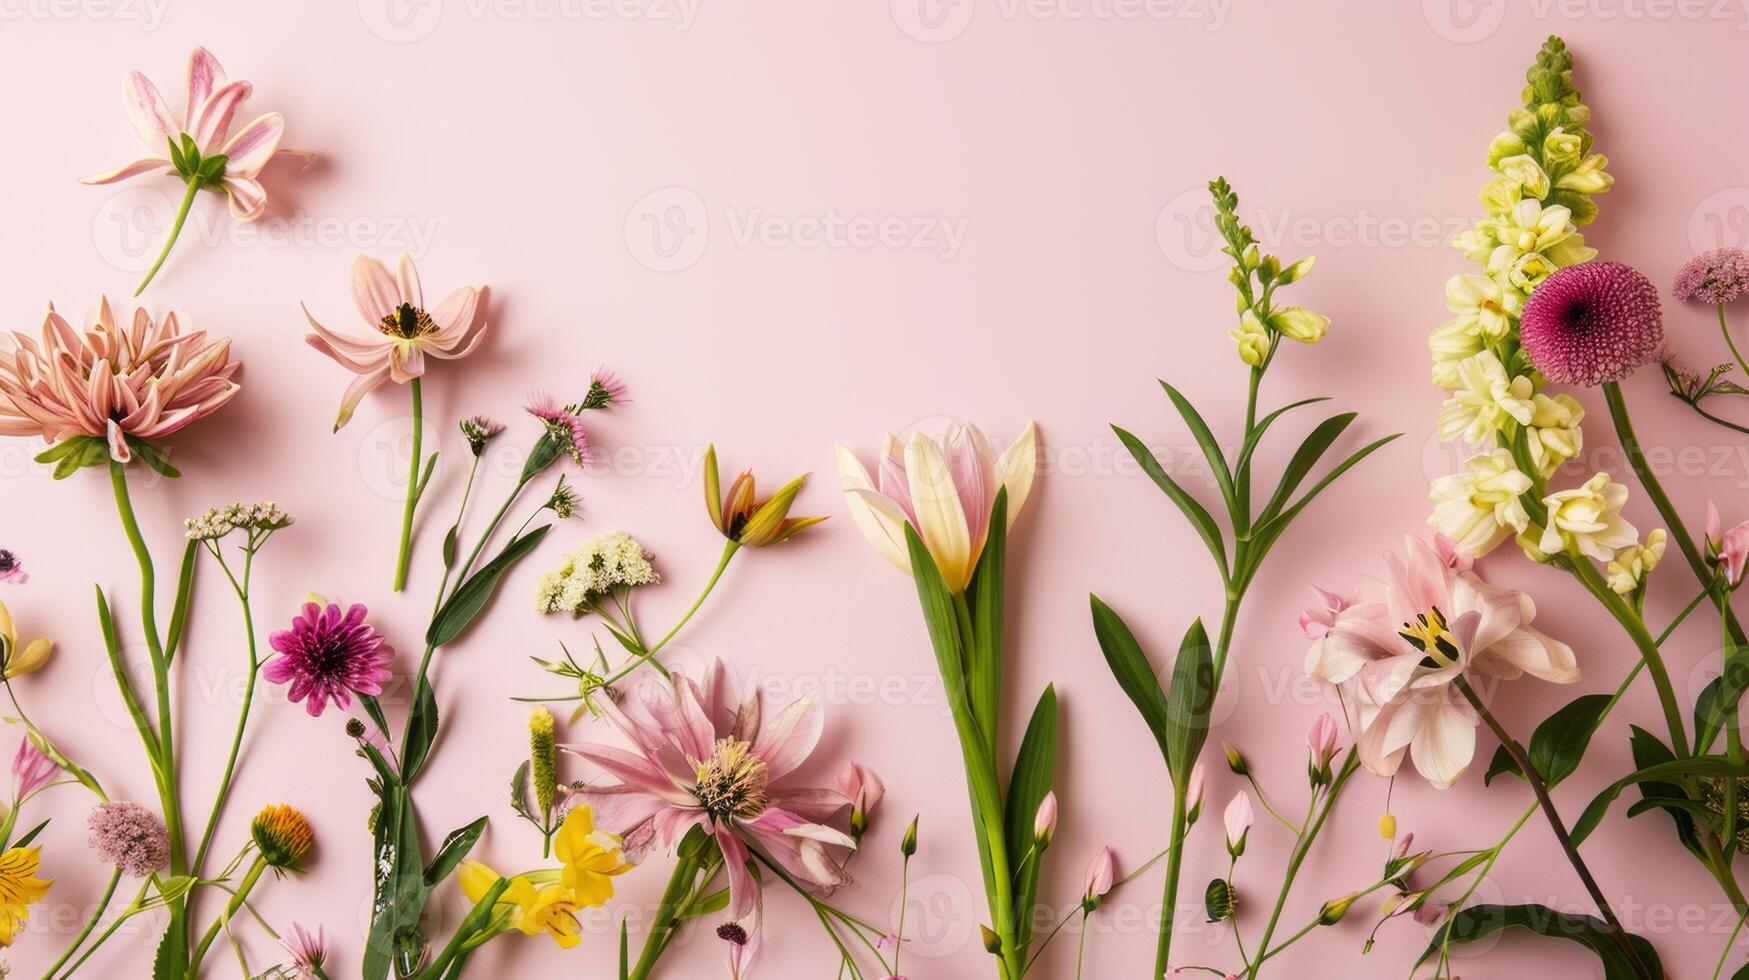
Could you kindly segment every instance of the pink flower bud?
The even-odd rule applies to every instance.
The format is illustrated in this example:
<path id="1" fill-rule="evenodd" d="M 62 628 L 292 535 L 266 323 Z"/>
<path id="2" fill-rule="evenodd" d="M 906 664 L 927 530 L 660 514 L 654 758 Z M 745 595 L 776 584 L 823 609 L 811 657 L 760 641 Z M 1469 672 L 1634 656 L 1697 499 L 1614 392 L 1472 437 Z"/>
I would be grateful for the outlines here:
<path id="1" fill-rule="evenodd" d="M 21 802 L 49 783 L 59 771 L 59 766 L 47 757 L 29 737 L 22 740 L 13 762 L 12 770 L 14 777 L 14 804 Z"/>
<path id="2" fill-rule="evenodd" d="M 1186 795 L 1186 810 L 1195 811 L 1201 806 L 1204 788 L 1204 764 L 1199 760 L 1193 767 L 1188 781 Z"/>
<path id="3" fill-rule="evenodd" d="M 1084 901 L 1096 902 L 1110 892 L 1113 886 L 1115 870 L 1114 854 L 1110 846 L 1103 846 L 1095 855 L 1086 872 L 1084 897 Z"/>
<path id="4" fill-rule="evenodd" d="M 1046 793 L 1036 812 L 1033 831 L 1035 841 L 1042 847 L 1049 846 L 1054 836 L 1058 815 L 1058 806 L 1054 791 Z"/>
<path id="5" fill-rule="evenodd" d="M 1352 604 L 1348 599 L 1338 594 L 1313 586 L 1312 591 L 1318 600 L 1318 604 L 1303 611 L 1298 618 L 1299 625 L 1307 638 L 1315 640 L 1324 636 L 1335 622 L 1339 613 Z"/>
<path id="6" fill-rule="evenodd" d="M 1227 845 L 1230 853 L 1236 857 L 1243 852 L 1247 834 L 1254 821 L 1254 816 L 1251 803 L 1247 794 L 1241 790 L 1231 801 L 1225 810 L 1224 817 Z"/>
<path id="7" fill-rule="evenodd" d="M 1397 845 L 1393 856 L 1397 859 L 1402 859 L 1408 857 L 1415 835 L 1411 832 L 1403 836 Z"/>
<path id="8" fill-rule="evenodd" d="M 837 778 L 841 791 L 851 800 L 854 812 L 862 814 L 865 819 L 875 811 L 884 796 L 884 782 L 870 769 L 858 763 L 846 763 Z"/>
<path id="9" fill-rule="evenodd" d="M 1321 767 L 1326 766 L 1336 753 L 1338 737 L 1337 725 L 1328 713 L 1323 713 L 1311 724 L 1306 737 L 1308 746 L 1315 764 Z"/>
<path id="10" fill-rule="evenodd" d="M 1725 574 L 1727 584 L 1734 587 L 1742 581 L 1746 563 L 1749 563 L 1749 521 L 1742 522 L 1727 530 L 1720 531 L 1722 524 L 1716 506 L 1709 500 L 1707 515 L 1707 538 L 1710 551 L 1717 555 Z"/>

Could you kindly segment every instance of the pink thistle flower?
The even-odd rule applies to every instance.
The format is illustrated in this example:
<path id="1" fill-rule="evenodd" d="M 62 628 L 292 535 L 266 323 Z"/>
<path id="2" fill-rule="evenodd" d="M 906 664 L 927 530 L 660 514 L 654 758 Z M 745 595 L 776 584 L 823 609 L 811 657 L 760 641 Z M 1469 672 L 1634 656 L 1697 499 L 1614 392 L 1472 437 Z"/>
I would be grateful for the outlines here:
<path id="1" fill-rule="evenodd" d="M 768 693 L 755 687 L 736 699 L 720 662 L 712 658 L 695 678 L 679 671 L 664 679 L 649 679 L 618 701 L 602 700 L 598 711 L 628 741 L 630 748 L 591 743 L 570 743 L 562 748 L 601 768 L 613 781 L 591 784 L 581 791 L 602 828 L 621 835 L 626 858 L 635 863 L 653 847 L 671 849 L 695 826 L 712 835 L 722 852 L 730 892 L 727 919 L 732 958 L 749 959 L 758 941 L 760 885 L 747 866 L 755 845 L 805 887 L 825 893 L 850 881 L 842 863 L 856 841 L 838 827 L 853 801 L 833 789 L 779 786 L 813 752 L 823 731 L 823 709 L 816 693 L 786 704 L 774 703 Z"/>
<path id="2" fill-rule="evenodd" d="M 326 958 L 326 941 L 323 927 L 318 925 L 313 933 L 294 922 L 286 935 L 279 938 L 280 945 L 292 958 L 291 968 L 300 980 L 315 980 L 323 975 L 321 969 Z"/>
<path id="3" fill-rule="evenodd" d="M 582 409 L 601 409 L 611 405 L 629 401 L 627 386 L 613 371 L 603 368 L 599 368 L 591 373 L 588 391 L 581 405 Z"/>
<path id="4" fill-rule="evenodd" d="M 1749 252 L 1739 248 L 1724 247 L 1708 251 L 1696 256 L 1683 265 L 1675 279 L 1673 291 L 1678 300 L 1701 302 L 1710 305 L 1721 305 L 1734 301 L 1749 290 Z"/>
<path id="5" fill-rule="evenodd" d="M 114 865 L 130 876 L 143 878 L 167 866 L 169 859 L 169 843 L 166 829 L 158 816 L 139 804 L 130 802 L 108 802 L 98 804 L 88 815 L 88 843 L 106 863 Z"/>
<path id="6" fill-rule="evenodd" d="M 24 572 L 22 564 L 14 552 L 7 549 L 0 549 L 0 582 L 13 582 L 17 584 L 24 584 L 28 579 L 28 575 Z"/>
<path id="7" fill-rule="evenodd" d="M 362 604 L 354 604 L 342 615 L 339 605 L 331 603 L 325 608 L 312 602 L 305 604 L 288 629 L 272 632 L 268 642 L 280 654 L 265 664 L 263 676 L 272 683 L 290 683 L 288 697 L 293 702 L 303 701 L 309 716 L 320 716 L 330 700 L 343 710 L 350 706 L 352 693 L 375 696 L 382 692 L 382 683 L 392 676 L 388 666 L 395 652 L 382 635 L 364 621 L 368 609 Z"/>
<path id="8" fill-rule="evenodd" d="M 22 740 L 12 764 L 12 771 L 14 778 L 13 796 L 15 808 L 50 783 L 59 771 L 59 766 L 45 755 L 28 736 Z"/>
<path id="9" fill-rule="evenodd" d="M 110 458 L 125 463 L 133 458 L 130 441 L 157 440 L 219 410 L 241 389 L 232 379 L 241 366 L 229 357 L 230 339 L 207 340 L 205 331 L 187 329 L 187 315 L 173 311 L 155 323 L 143 309 L 135 311 L 128 325 L 119 324 L 105 298 L 83 333 L 78 332 L 50 306 L 44 320 L 40 341 L 17 332 L 0 339 L 0 435 L 39 436 L 52 444 L 81 435 L 108 440 Z"/>
<path id="10" fill-rule="evenodd" d="M 376 331 L 361 338 L 345 336 L 323 326 L 304 308 L 305 316 L 313 332 L 305 337 L 308 344 L 357 376 L 344 393 L 334 429 L 346 425 L 363 396 L 386 380 L 402 385 L 426 373 L 425 357 L 460 360 L 476 350 L 487 330 L 484 320 L 476 322 L 481 289 L 472 285 L 454 288 L 434 307 L 427 310 L 419 277 L 411 258 L 403 252 L 393 275 L 381 261 L 360 254 L 349 270 L 353 300 L 364 322 Z"/>
<path id="11" fill-rule="evenodd" d="M 1526 354 L 1543 375 L 1556 383 L 1589 386 L 1622 381 L 1640 366 L 1660 359 L 1663 351 L 1663 331 L 1657 286 L 1634 268 L 1618 262 L 1588 262 L 1559 269 L 1538 286 L 1521 311 L 1520 336 Z"/>
<path id="12" fill-rule="evenodd" d="M 524 411 L 542 422 L 548 433 L 561 441 L 567 453 L 577 465 L 584 466 L 592 460 L 586 427 L 581 417 L 567 406 L 560 405 L 548 394 L 537 391 L 532 395 Z"/>

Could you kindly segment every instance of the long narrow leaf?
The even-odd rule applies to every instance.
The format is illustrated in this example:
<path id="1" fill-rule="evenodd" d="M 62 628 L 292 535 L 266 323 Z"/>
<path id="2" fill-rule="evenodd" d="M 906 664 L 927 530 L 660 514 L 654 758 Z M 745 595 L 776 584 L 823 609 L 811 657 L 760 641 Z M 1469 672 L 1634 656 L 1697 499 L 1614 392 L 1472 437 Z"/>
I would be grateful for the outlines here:
<path id="1" fill-rule="evenodd" d="M 1260 418 L 1243 444 L 1234 466 L 1234 474 L 1235 482 L 1242 482 L 1242 476 L 1248 473 L 1254 455 L 1261 443 L 1263 437 L 1272 424 L 1288 412 L 1298 408 L 1330 400 L 1329 396 L 1320 396 L 1294 402 L 1277 409 Z"/>
<path id="2" fill-rule="evenodd" d="M 992 758 L 998 752 L 1002 669 L 1002 648 L 1007 512 L 1006 487 L 998 490 L 991 514 L 987 541 L 971 583 L 973 630 L 966 652 L 970 702 Z"/>
<path id="3" fill-rule="evenodd" d="M 1306 438 L 1296 450 L 1286 467 L 1275 491 L 1257 518 L 1258 523 L 1266 523 L 1280 511 L 1330 447 L 1357 417 L 1357 413 L 1348 412 L 1333 416 L 1320 423 Z"/>
<path id="4" fill-rule="evenodd" d="M 1033 823 L 1040 804 L 1051 788 L 1054 776 L 1058 707 L 1054 687 L 1048 685 L 1037 702 L 1022 741 L 1010 779 L 1006 803 L 1006 832 L 1008 853 L 1018 862 L 1031 855 L 1019 872 L 1014 901 L 1020 934 L 1018 942 L 1025 947 L 1031 935 L 1031 916 L 1024 911 L 1033 907 L 1042 860 L 1033 845 Z"/>
<path id="5" fill-rule="evenodd" d="M 434 618 L 426 637 L 431 646 L 441 646 L 451 641 L 465 629 L 484 607 L 509 569 L 538 546 L 551 529 L 551 525 L 545 525 L 511 540 L 497 556 L 476 572 L 453 594 Z"/>
<path id="6" fill-rule="evenodd" d="M 1208 735 L 1209 721 L 1216 694 L 1211 645 L 1202 623 L 1200 619 L 1193 622 L 1183 639 L 1174 666 L 1171 686 L 1167 694 L 1167 727 L 1168 763 L 1175 785 L 1181 789 L 1187 787 L 1191 771 Z"/>
<path id="7" fill-rule="evenodd" d="M 1112 425 L 1114 431 L 1141 468 L 1183 513 L 1203 540 L 1215 560 L 1224 580 L 1228 577 L 1228 565 L 1222 533 L 1207 510 L 1172 479 L 1164 470 L 1149 448 L 1133 435 L 1120 427 Z"/>
<path id="8" fill-rule="evenodd" d="M 1611 784 L 1598 794 L 1586 808 L 1571 829 L 1571 839 L 1574 846 L 1581 844 L 1598 826 L 1610 806 L 1628 786 L 1648 782 L 1667 782 L 1684 776 L 1719 777 L 1737 777 L 1749 775 L 1749 764 L 1734 763 L 1722 756 L 1684 757 L 1643 768 Z"/>
<path id="9" fill-rule="evenodd" d="M 1218 443 L 1209 427 L 1190 401 L 1169 383 L 1161 380 L 1161 384 L 1199 445 L 1228 510 L 1229 515 L 1235 515 L 1237 511 L 1232 475 Z"/>
<path id="10" fill-rule="evenodd" d="M 164 650 L 166 659 L 173 660 L 184 634 L 191 598 L 199 542 L 191 540 L 186 544 L 180 568 Z"/>
<path id="11" fill-rule="evenodd" d="M 1250 560 L 1245 568 L 1238 570 L 1237 580 L 1241 583 L 1247 583 L 1269 550 L 1295 518 L 1322 492 L 1350 469 L 1379 449 L 1400 437 L 1400 432 L 1376 440 L 1360 449 L 1334 468 L 1308 490 L 1296 503 L 1257 528 L 1254 533 L 1254 548 L 1250 555 Z"/>
<path id="12" fill-rule="evenodd" d="M 1108 665 L 1120 686 L 1139 712 L 1158 745 L 1162 756 L 1170 769 L 1172 765 L 1171 749 L 1167 737 L 1169 712 L 1167 698 L 1151 665 L 1137 640 L 1119 615 L 1095 595 L 1090 597 L 1095 633 Z"/>

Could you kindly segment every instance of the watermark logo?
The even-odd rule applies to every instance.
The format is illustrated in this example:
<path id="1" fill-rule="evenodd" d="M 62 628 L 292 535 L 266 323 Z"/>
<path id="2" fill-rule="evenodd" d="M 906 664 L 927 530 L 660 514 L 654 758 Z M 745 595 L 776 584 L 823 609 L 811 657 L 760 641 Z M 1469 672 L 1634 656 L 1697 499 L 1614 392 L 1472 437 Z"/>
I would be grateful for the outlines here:
<path id="1" fill-rule="evenodd" d="M 138 24 L 143 32 L 155 31 L 163 22 L 169 0 L 0 0 L 0 21 L 107 21 Z"/>
<path id="2" fill-rule="evenodd" d="M 972 941 L 976 925 L 974 919 L 975 899 L 966 882 L 952 875 L 938 873 L 917 878 L 910 883 L 908 890 L 894 897 L 889 917 L 895 929 L 902 916 L 905 925 L 904 950 L 907 956 L 915 955 L 927 959 L 939 959 L 956 955 Z"/>
<path id="3" fill-rule="evenodd" d="M 1697 253 L 1719 248 L 1749 248 L 1749 187 L 1731 187 L 1714 192 L 1701 201 L 1692 211 L 1688 226 L 1688 237 L 1691 248 Z"/>
<path id="4" fill-rule="evenodd" d="M 1134 23 L 1144 21 L 1193 23 L 1208 31 L 1218 30 L 1225 24 L 1233 0 L 994 0 L 992 7 L 995 15 L 1005 21 Z M 963 35 L 976 13 L 976 0 L 891 0 L 892 17 L 901 32 L 915 40 L 931 44 L 945 43 Z"/>
<path id="5" fill-rule="evenodd" d="M 1518 13 L 1536 22 L 1553 20 L 1646 23 L 1717 21 L 1736 22 L 1738 31 L 1749 30 L 1749 4 L 1742 0 L 1523 0 L 1517 6 Z M 1508 0 L 1422 0 L 1423 17 L 1438 36 L 1455 43 L 1474 43 L 1492 36 L 1504 24 Z"/>
<path id="6" fill-rule="evenodd" d="M 1473 43 L 1487 38 L 1494 34 L 1504 22 L 1507 0 L 1421 0 L 1424 19 L 1439 37 L 1455 43 Z"/>
<path id="7" fill-rule="evenodd" d="M 1319 216 L 1282 209 L 1259 208 L 1252 214 L 1250 222 L 1258 239 L 1268 248 L 1292 249 L 1299 253 L 1342 248 L 1427 249 L 1444 248 L 1455 235 L 1469 226 L 1469 218 L 1457 215 L 1391 215 L 1362 208 L 1352 212 Z M 1210 272 L 1227 266 L 1231 260 L 1222 250 L 1225 243 L 1216 227 L 1214 205 L 1206 187 L 1194 187 L 1177 193 L 1163 206 L 1156 220 L 1155 233 L 1158 248 L 1173 266 L 1191 272 Z M 1290 261 L 1298 255 L 1283 256 Z"/>
<path id="8" fill-rule="evenodd" d="M 655 271 L 668 272 L 683 270 L 695 264 L 703 254 L 710 237 L 709 213 L 701 196 L 689 188 L 672 185 L 647 194 L 632 206 L 625 217 L 624 234 L 627 247 L 639 263 Z"/>
<path id="9" fill-rule="evenodd" d="M 416 42 L 430 35 L 439 24 L 443 11 L 443 0 L 359 0 L 360 17 L 371 34 L 385 41 L 400 44 Z"/>
<path id="10" fill-rule="evenodd" d="M 696 21 L 700 0 L 458 0 L 450 0 L 462 16 L 476 23 L 488 20 L 507 22 L 528 21 L 544 24 L 559 22 L 639 22 L 667 25 L 677 32 L 688 31 Z M 445 0 L 359 0 L 360 15 L 367 29 L 381 40 L 399 44 L 421 41 L 435 31 L 444 14 Z"/>
<path id="11" fill-rule="evenodd" d="M 905 35 L 923 43 L 945 43 L 962 35 L 970 25 L 975 8 L 973 0 L 890 0 L 893 21 Z"/>

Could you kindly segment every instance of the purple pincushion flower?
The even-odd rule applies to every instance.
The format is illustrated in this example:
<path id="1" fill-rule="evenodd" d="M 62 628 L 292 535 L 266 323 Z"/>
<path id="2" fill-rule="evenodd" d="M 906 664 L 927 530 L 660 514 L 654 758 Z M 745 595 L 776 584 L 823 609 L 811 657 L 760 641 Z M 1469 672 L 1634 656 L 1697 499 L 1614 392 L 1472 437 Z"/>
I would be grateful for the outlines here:
<path id="1" fill-rule="evenodd" d="M 1677 299 L 1698 301 L 1711 305 L 1721 305 L 1732 302 L 1749 290 L 1749 252 L 1739 248 L 1724 247 L 1704 252 L 1688 261 L 1679 271 L 1674 283 L 1674 293 Z"/>
<path id="2" fill-rule="evenodd" d="M 1662 319 L 1657 287 L 1636 269 L 1618 262 L 1590 262 L 1559 269 L 1538 286 L 1523 308 L 1519 330 L 1523 348 L 1533 364 L 1547 379 L 1562 384 L 1589 386 L 1622 381 L 1638 367 L 1659 359 L 1663 351 Z"/>
<path id="3" fill-rule="evenodd" d="M 362 604 L 354 604 L 343 613 L 337 604 L 320 605 L 313 602 L 305 604 L 289 629 L 275 631 L 270 637 L 270 646 L 280 654 L 265 665 L 264 676 L 272 683 L 290 683 L 288 696 L 293 702 L 303 701 L 310 716 L 320 716 L 330 699 L 343 710 L 351 704 L 351 694 L 380 695 L 383 682 L 392 677 L 388 667 L 395 653 L 382 635 L 364 621 L 368 609 Z"/>
<path id="4" fill-rule="evenodd" d="M 100 803 L 88 815 L 88 843 L 104 861 L 115 866 L 130 876 L 143 878 L 167 866 L 169 859 L 169 843 L 166 829 L 157 816 L 137 803 L 121 801 Z"/>

